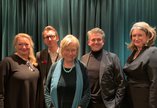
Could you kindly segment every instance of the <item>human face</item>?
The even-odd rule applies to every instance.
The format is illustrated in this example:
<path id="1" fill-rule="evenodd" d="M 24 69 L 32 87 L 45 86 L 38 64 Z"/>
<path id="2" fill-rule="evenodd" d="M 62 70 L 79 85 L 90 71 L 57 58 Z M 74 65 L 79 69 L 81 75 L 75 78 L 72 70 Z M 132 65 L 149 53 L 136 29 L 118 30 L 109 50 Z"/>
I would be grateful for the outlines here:
<path id="1" fill-rule="evenodd" d="M 74 43 L 70 43 L 69 45 L 62 50 L 62 55 L 64 59 L 64 61 L 69 62 L 74 62 L 75 58 L 76 58 L 78 53 L 78 49 L 76 48 L 76 44 Z"/>
<path id="2" fill-rule="evenodd" d="M 95 52 L 101 50 L 104 44 L 104 40 L 101 34 L 99 33 L 94 33 L 90 35 L 88 41 L 88 45 L 90 46 L 91 50 Z"/>
<path id="3" fill-rule="evenodd" d="M 17 39 L 17 43 L 15 44 L 16 54 L 17 52 L 20 56 L 28 58 L 26 57 L 29 57 L 30 49 L 30 47 L 31 47 L 29 39 L 24 37 L 20 37 L 18 38 Z"/>
<path id="4" fill-rule="evenodd" d="M 147 43 L 148 37 L 147 37 L 145 32 L 139 29 L 134 29 L 132 32 L 131 39 L 133 44 L 140 50 L 141 50 L 143 46 Z"/>
<path id="5" fill-rule="evenodd" d="M 49 47 L 51 47 L 55 45 L 53 44 L 57 44 L 57 43 L 59 39 L 60 38 L 56 35 L 55 31 L 51 30 L 47 31 L 46 30 L 43 37 L 44 39 L 44 43 Z"/>

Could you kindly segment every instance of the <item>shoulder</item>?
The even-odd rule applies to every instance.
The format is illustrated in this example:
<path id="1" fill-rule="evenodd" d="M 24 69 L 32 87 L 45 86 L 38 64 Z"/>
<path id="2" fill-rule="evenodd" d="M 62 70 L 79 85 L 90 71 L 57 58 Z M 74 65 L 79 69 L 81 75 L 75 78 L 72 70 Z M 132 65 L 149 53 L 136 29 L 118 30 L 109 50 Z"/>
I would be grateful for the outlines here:
<path id="1" fill-rule="evenodd" d="M 149 52 L 153 52 L 157 51 L 157 47 L 156 46 L 152 46 L 147 49 Z"/>
<path id="2" fill-rule="evenodd" d="M 6 62 L 10 62 L 13 61 L 14 57 L 15 59 L 15 55 L 11 55 L 6 57 L 0 62 L 2 63 Z"/>
<path id="3" fill-rule="evenodd" d="M 103 51 L 103 55 L 105 55 L 112 58 L 118 57 L 116 53 L 115 55 L 115 53 L 104 50 Z"/>
<path id="4" fill-rule="evenodd" d="M 119 66 L 120 65 L 120 60 L 118 56 L 117 57 L 117 53 L 116 55 L 115 53 L 104 50 L 103 53 L 102 58 L 104 63 L 107 63 L 115 65 Z M 118 65 L 118 64 L 119 64 L 119 65 Z"/>
<path id="5" fill-rule="evenodd" d="M 40 58 L 42 58 L 48 54 L 48 49 L 43 49 L 45 50 L 39 51 L 36 53 L 36 57 L 39 59 Z"/>
<path id="6" fill-rule="evenodd" d="M 37 52 L 36 55 L 41 55 L 45 53 L 48 53 L 48 49 L 44 49 L 42 50 Z"/>
<path id="7" fill-rule="evenodd" d="M 84 58 L 90 55 L 90 52 L 89 52 L 85 54 L 80 58 Z"/>
<path id="8" fill-rule="evenodd" d="M 153 46 L 149 47 L 141 54 L 144 56 L 148 56 L 149 55 L 150 56 L 155 55 L 156 57 L 157 51 L 157 47 Z"/>
<path id="9" fill-rule="evenodd" d="M 149 47 L 146 51 L 146 55 L 151 55 L 148 57 L 156 59 L 157 51 L 157 47 L 153 46 L 151 47 Z"/>
<path id="10" fill-rule="evenodd" d="M 156 58 L 157 52 L 157 47 L 153 46 L 154 47 L 150 47 L 144 52 L 143 56 L 144 55 L 143 57 L 145 58 L 142 60 L 148 61 L 150 67 L 155 67 L 156 69 L 157 65 L 156 66 L 157 62 L 157 56 Z"/>
<path id="11" fill-rule="evenodd" d="M 5 57 L 1 62 L 0 65 L 1 69 L 3 67 L 4 68 L 9 67 L 7 68 L 11 67 L 11 64 L 12 66 L 15 62 L 15 61 L 13 56 L 7 56 L 9 57 Z"/>
<path id="12" fill-rule="evenodd" d="M 90 54 L 90 52 L 85 54 L 81 57 L 81 61 L 85 64 L 86 64 L 89 58 Z"/>

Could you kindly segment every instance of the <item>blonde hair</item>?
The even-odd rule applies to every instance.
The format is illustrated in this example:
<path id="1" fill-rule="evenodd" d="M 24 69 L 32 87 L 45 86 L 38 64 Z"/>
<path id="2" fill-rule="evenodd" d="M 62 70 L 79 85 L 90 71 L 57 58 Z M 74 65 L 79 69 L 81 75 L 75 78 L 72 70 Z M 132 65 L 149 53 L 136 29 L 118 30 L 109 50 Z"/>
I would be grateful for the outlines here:
<path id="1" fill-rule="evenodd" d="M 148 23 L 144 22 L 136 22 L 132 27 L 130 31 L 130 37 L 132 40 L 132 34 L 133 30 L 138 29 L 143 31 L 144 33 L 145 31 L 146 36 L 149 37 L 150 41 L 149 39 L 148 42 L 147 41 L 146 46 L 150 46 L 154 44 L 156 39 L 156 33 L 155 28 L 151 27 Z M 137 50 L 136 46 L 131 42 L 128 46 L 128 49 L 133 50 L 131 51 L 136 50 Z"/>
<path id="2" fill-rule="evenodd" d="M 69 46 L 70 43 L 75 43 L 76 46 L 75 47 L 77 48 L 77 52 L 79 52 L 80 44 L 78 39 L 73 35 L 69 34 L 70 35 L 66 35 L 61 41 L 60 46 L 61 53 L 67 46 Z M 78 54 L 77 53 L 77 55 L 78 55 Z"/>
<path id="3" fill-rule="evenodd" d="M 57 30 L 53 27 L 49 25 L 50 26 L 46 26 L 43 31 L 42 34 L 44 37 L 45 33 L 46 32 L 51 31 L 51 30 L 55 32 L 57 37 L 58 35 Z"/>
<path id="4" fill-rule="evenodd" d="M 88 38 L 89 39 L 91 34 L 98 33 L 100 33 L 101 34 L 103 39 L 105 39 L 105 34 L 103 30 L 97 27 L 95 28 L 94 28 L 90 30 L 87 32 Z"/>
<path id="5" fill-rule="evenodd" d="M 30 62 L 34 65 L 37 66 L 37 61 L 34 54 L 34 44 L 32 39 L 31 36 L 25 33 L 20 33 L 16 35 L 13 41 L 14 48 L 16 46 L 18 39 L 18 38 L 23 37 L 27 38 L 29 40 L 30 44 L 31 48 L 30 46 L 30 51 L 29 58 Z"/>

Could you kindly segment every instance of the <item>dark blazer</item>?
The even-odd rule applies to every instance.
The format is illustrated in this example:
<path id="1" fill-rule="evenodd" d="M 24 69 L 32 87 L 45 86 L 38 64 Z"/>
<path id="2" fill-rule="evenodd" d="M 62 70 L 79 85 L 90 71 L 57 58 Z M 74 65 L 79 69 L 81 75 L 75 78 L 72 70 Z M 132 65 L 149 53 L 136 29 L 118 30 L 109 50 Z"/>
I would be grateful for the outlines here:
<path id="1" fill-rule="evenodd" d="M 99 77 L 99 81 L 101 92 L 102 99 L 106 108 L 119 108 L 125 92 L 124 76 L 121 68 L 119 59 L 117 55 L 103 50 L 102 59 L 101 58 L 100 68 Z M 89 57 L 91 53 L 89 53 L 82 56 L 82 62 L 85 63 L 86 66 L 88 66 Z"/>
<path id="2" fill-rule="evenodd" d="M 45 49 L 39 52 L 37 52 L 36 56 L 37 58 L 39 70 L 41 72 L 43 79 L 45 77 L 46 79 L 49 71 L 49 69 L 53 63 L 52 62 L 50 56 L 48 52 L 48 49 Z M 61 57 L 59 53 L 56 59 L 57 62 Z"/>
<path id="3" fill-rule="evenodd" d="M 38 95 L 42 97 L 38 98 L 41 100 L 38 100 L 42 103 L 45 103 L 44 96 L 44 88 L 45 90 L 47 76 L 50 68 L 53 63 L 52 62 L 50 56 L 48 52 L 48 49 L 45 49 L 41 51 L 36 53 L 36 56 L 38 64 L 38 68 L 40 72 L 40 77 L 41 75 L 39 82 L 39 83 L 44 85 L 42 85 L 43 87 L 43 89 L 38 92 Z M 56 59 L 57 62 L 61 57 L 59 53 L 58 56 Z M 44 108 L 45 104 L 43 107 Z"/>
<path id="4" fill-rule="evenodd" d="M 144 47 L 138 56 L 134 61 L 133 58 L 135 51 L 133 51 L 133 52 L 129 58 L 123 69 L 126 74 L 127 78 L 128 86 L 127 88 L 129 97 L 128 95 L 129 101 L 130 99 L 132 100 L 128 102 L 131 104 L 129 106 L 132 108 L 157 108 L 157 47 L 154 46 L 150 47 Z M 127 108 L 129 108 L 128 106 Z"/>
<path id="5" fill-rule="evenodd" d="M 39 70 L 41 71 L 42 75 L 42 76 L 46 76 L 47 77 L 48 72 L 51 65 L 52 64 L 50 56 L 48 52 L 48 49 L 45 49 L 39 52 L 37 52 L 36 56 L 37 58 Z"/>

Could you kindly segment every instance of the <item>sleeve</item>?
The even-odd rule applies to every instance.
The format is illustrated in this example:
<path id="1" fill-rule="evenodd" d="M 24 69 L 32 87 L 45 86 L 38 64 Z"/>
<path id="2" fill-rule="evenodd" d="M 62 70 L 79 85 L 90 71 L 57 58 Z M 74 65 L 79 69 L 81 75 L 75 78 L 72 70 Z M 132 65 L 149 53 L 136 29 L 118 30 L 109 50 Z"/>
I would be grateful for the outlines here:
<path id="1" fill-rule="evenodd" d="M 53 64 L 49 70 L 49 72 L 47 78 L 45 92 L 45 100 L 46 108 L 53 108 L 53 104 L 52 104 L 50 92 L 51 82 L 52 74 L 54 69 L 54 65 Z"/>
<path id="2" fill-rule="evenodd" d="M 150 89 L 149 94 L 149 108 L 157 108 L 157 59 L 156 54 L 157 56 L 157 50 L 153 50 L 155 51 L 152 51 L 150 56 L 149 57 L 151 58 L 149 58 L 147 71 L 149 76 L 150 84 L 150 88 L 149 91 Z"/>
<path id="3" fill-rule="evenodd" d="M 90 92 L 89 80 L 88 79 L 87 74 L 86 70 L 87 71 L 84 65 L 82 64 L 81 64 L 83 79 L 83 92 L 81 101 L 79 105 L 81 108 L 87 108 L 88 105 L 91 97 Z"/>
<path id="4" fill-rule="evenodd" d="M 119 58 L 116 56 L 115 55 L 114 62 L 115 60 L 114 65 L 115 69 L 114 67 L 115 78 L 113 79 L 115 79 L 115 83 L 117 88 L 116 89 L 116 94 L 115 98 L 116 104 L 116 108 L 118 105 L 119 107 L 124 97 L 125 93 L 126 86 L 126 82 L 124 76 L 123 70 L 122 70 Z"/>
<path id="5" fill-rule="evenodd" d="M 36 54 L 36 58 L 38 65 L 37 67 L 39 71 L 41 71 L 40 66 L 41 68 L 40 64 L 41 66 L 40 56 L 40 52 L 37 52 Z M 42 73 L 41 72 L 41 74 L 42 74 Z"/>
<path id="6" fill-rule="evenodd" d="M 37 61 L 41 60 L 40 59 L 40 52 L 37 52 L 36 55 Z"/>
<path id="7" fill-rule="evenodd" d="M 41 76 L 41 71 L 38 72 L 40 72 L 40 76 L 38 80 L 37 89 L 37 108 L 43 108 L 45 105 L 45 100 L 44 93 L 44 89 L 43 80 Z M 37 68 L 38 68 L 38 67 L 37 66 Z"/>
<path id="8" fill-rule="evenodd" d="M 118 108 L 120 105 L 124 96 L 125 92 L 125 81 L 122 69 L 120 63 L 118 56 L 114 54 L 115 55 L 109 55 L 111 56 L 110 59 L 109 63 L 104 66 L 104 73 L 102 77 L 101 83 L 102 95 L 103 100 L 106 107 L 107 108 Z"/>
<path id="9" fill-rule="evenodd" d="M 5 99 L 5 85 L 8 85 L 6 83 L 8 78 L 7 77 L 10 70 L 9 61 L 7 59 L 3 59 L 5 60 L 1 61 L 0 66 L 0 108 L 2 108 L 6 107 L 7 108 L 7 105 Z"/>

